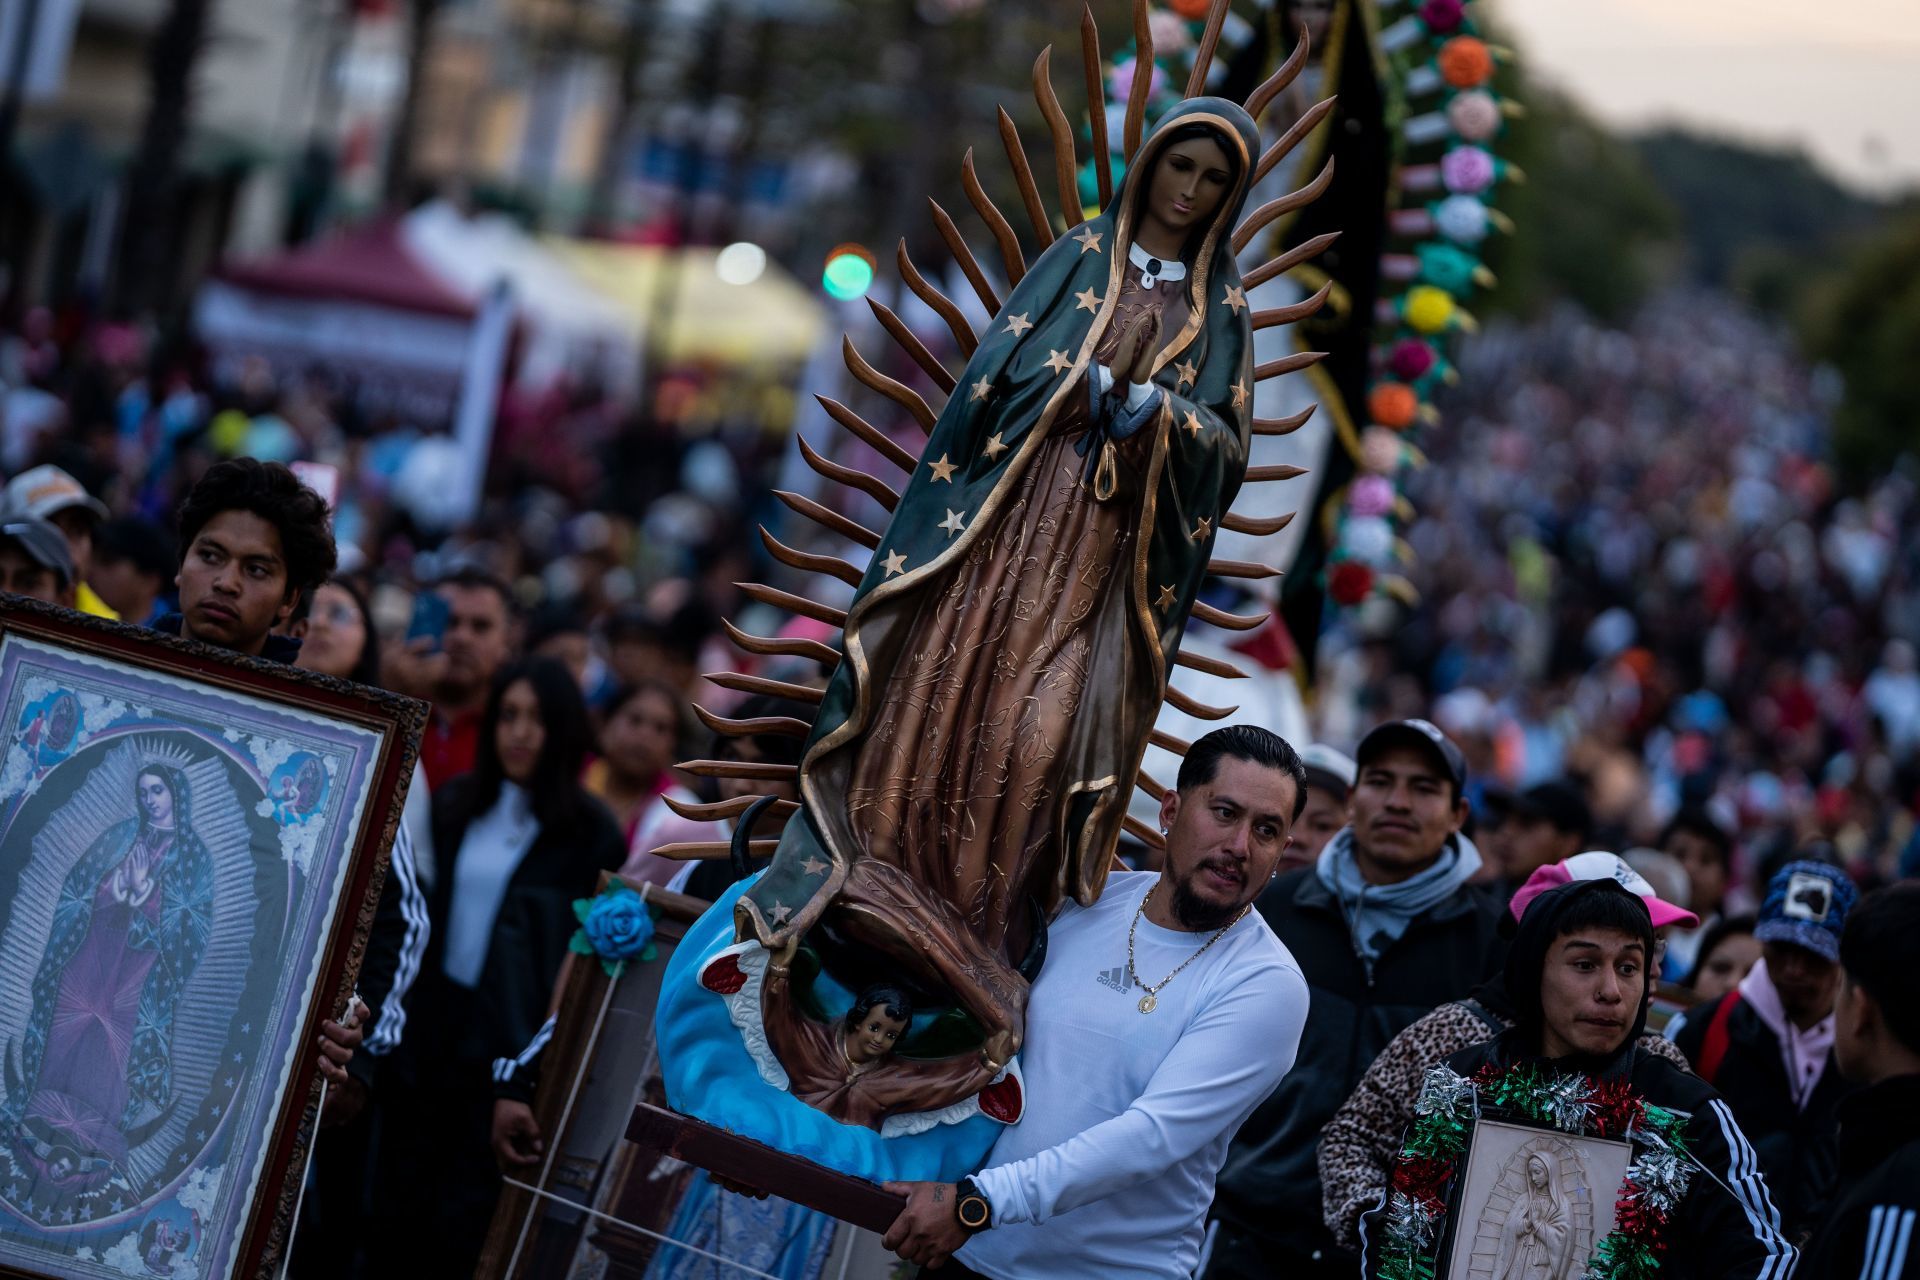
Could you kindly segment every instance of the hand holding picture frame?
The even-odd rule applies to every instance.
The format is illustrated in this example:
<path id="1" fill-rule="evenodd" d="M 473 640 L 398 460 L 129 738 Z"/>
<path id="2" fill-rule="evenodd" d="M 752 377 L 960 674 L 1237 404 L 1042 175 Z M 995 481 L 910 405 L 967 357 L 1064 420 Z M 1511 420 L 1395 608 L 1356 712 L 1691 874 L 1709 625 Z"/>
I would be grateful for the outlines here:
<path id="1" fill-rule="evenodd" d="M 273 1274 L 286 1240 L 321 1096 L 315 1049 L 321 1019 L 342 1016 L 350 998 L 426 715 L 423 703 L 196 643 L 11 598 L 0 602 L 0 1272 L 44 1277 L 264 1277 Z"/>

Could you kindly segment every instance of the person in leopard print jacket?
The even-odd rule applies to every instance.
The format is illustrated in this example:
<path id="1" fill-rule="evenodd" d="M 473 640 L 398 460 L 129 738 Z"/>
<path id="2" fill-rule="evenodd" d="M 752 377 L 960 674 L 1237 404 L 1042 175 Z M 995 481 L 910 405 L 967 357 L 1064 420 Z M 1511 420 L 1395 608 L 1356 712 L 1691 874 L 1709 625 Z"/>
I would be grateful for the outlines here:
<path id="1" fill-rule="evenodd" d="M 1361 1215 L 1379 1204 L 1387 1188 L 1389 1171 L 1409 1122 L 1426 1071 L 1464 1048 L 1490 1040 L 1513 1025 L 1511 1008 L 1498 976 L 1463 1000 L 1444 1004 L 1408 1026 L 1380 1053 L 1323 1132 L 1318 1154 L 1325 1223 L 1342 1249 L 1358 1250 Z M 1514 896 L 1501 931 L 1509 934 L 1530 901 L 1546 890 L 1578 880 L 1611 878 L 1647 901 L 1656 930 L 1675 924 L 1690 928 L 1698 924 L 1693 914 L 1657 898 L 1653 886 L 1614 853 L 1589 852 L 1537 869 Z M 1670 1042 L 1651 1031 L 1638 1039 L 1640 1047 L 1688 1071 L 1687 1058 Z"/>

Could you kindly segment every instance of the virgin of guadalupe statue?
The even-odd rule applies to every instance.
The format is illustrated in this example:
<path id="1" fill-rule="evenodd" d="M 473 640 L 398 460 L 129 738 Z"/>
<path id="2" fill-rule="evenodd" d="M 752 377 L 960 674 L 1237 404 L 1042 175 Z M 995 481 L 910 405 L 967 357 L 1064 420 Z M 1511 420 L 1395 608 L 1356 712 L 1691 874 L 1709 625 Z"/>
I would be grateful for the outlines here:
<path id="1" fill-rule="evenodd" d="M 1493 1280 L 1569 1280 L 1572 1260 L 1572 1223 L 1569 1205 L 1559 1190 L 1556 1173 L 1548 1156 L 1536 1150 L 1526 1157 L 1523 1192 L 1508 1211 L 1501 1228 Z"/>
<path id="2" fill-rule="evenodd" d="M 1048 215 L 1016 128 L 1003 113 L 1001 136 L 1042 254 L 1032 261 L 966 158 L 962 186 L 994 238 L 1011 288 L 1004 298 L 943 209 L 933 206 L 940 233 L 993 320 L 980 330 L 915 268 L 903 242 L 897 257 L 903 281 L 950 329 L 967 365 L 952 371 L 888 308 L 870 299 L 877 320 L 946 400 L 940 409 L 845 346 L 849 372 L 918 421 L 929 437 L 917 456 L 841 403 L 822 397 L 829 418 L 910 477 L 902 490 L 798 443 L 808 467 L 893 513 L 880 533 L 800 494 L 776 495 L 814 525 L 873 550 L 866 568 L 762 538 L 777 561 L 854 587 L 845 612 L 803 595 L 742 583 L 749 597 L 839 628 L 839 643 L 729 631 L 747 653 L 810 658 L 832 671 L 825 690 L 744 673 L 714 673 L 718 686 L 818 704 L 816 718 L 700 715 L 721 735 L 785 734 L 805 739 L 798 766 L 705 760 L 683 766 L 696 775 L 794 785 L 798 802 L 772 795 L 668 806 L 685 818 L 737 820 L 732 842 L 681 842 L 656 851 L 673 858 L 731 857 L 741 878 L 760 855 L 771 865 L 721 898 L 726 916 L 700 922 L 670 969 L 656 1020 L 668 1101 L 697 1118 L 863 1177 L 926 1178 L 977 1166 L 995 1125 L 1018 1120 L 1027 986 L 1044 961 L 1046 924 L 1066 898 L 1089 904 L 1099 897 L 1123 829 L 1150 846 L 1160 837 L 1126 814 L 1131 791 L 1163 792 L 1140 766 L 1150 741 L 1179 755 L 1185 745 L 1153 727 L 1163 704 L 1214 721 L 1235 708 L 1206 706 L 1168 680 L 1176 667 L 1234 678 L 1232 660 L 1180 652 L 1189 617 L 1241 632 L 1266 625 L 1198 598 L 1209 577 L 1273 578 L 1265 559 L 1211 559 L 1221 530 L 1268 537 L 1288 522 L 1228 511 L 1242 486 L 1298 476 L 1296 466 L 1248 467 L 1249 439 L 1295 431 L 1307 417 L 1255 417 L 1254 387 L 1320 360 L 1307 352 L 1256 365 L 1251 333 L 1310 316 L 1320 298 L 1254 315 L 1245 293 L 1305 260 L 1296 252 L 1242 273 L 1234 258 L 1266 226 L 1324 191 L 1326 175 L 1247 214 L 1248 193 L 1305 135 L 1296 130 L 1263 151 L 1256 121 L 1306 64 L 1293 57 L 1239 104 L 1201 95 L 1228 16 L 1228 0 L 1212 0 L 1182 100 L 1145 133 L 1150 77 L 1136 76 L 1117 139 L 1099 109 L 1089 115 L 1099 212 L 1082 222 L 1073 131 L 1040 55 L 1034 93 L 1052 134 L 1065 235 Z M 848 1001 L 876 982 L 900 987 L 920 1013 L 872 1079 L 849 1090 L 842 1061 L 823 1051 Z M 1098 33 L 1090 17 L 1080 27 L 1089 103 L 1102 101 Z M 784 822 L 778 841 L 751 838 L 761 817 Z M 1124 145 L 1125 174 L 1115 191 L 1111 143 Z M 1149 34 L 1144 0 L 1136 0 L 1137 34 Z"/>
<path id="3" fill-rule="evenodd" d="M 115 823 L 95 840 L 65 879 L 56 902 L 52 928 L 33 983 L 33 1008 L 21 1047 L 22 1079 L 8 1079 L 7 1126 L 14 1142 L 48 1179 L 71 1191 L 89 1190 L 105 1181 L 133 1147 L 164 1123 L 173 1099 L 172 1024 L 176 1004 L 206 948 L 212 913 L 212 860 L 205 844 L 193 833 L 191 796 L 185 774 L 168 765 L 151 761 L 134 778 L 134 817 Z"/>
<path id="4" fill-rule="evenodd" d="M 949 993 L 979 1028 L 981 1049 L 971 1068 L 921 1100 L 931 1110 L 978 1091 L 1019 1048 L 1027 983 L 1017 968 L 1063 897 L 1091 903 L 1104 883 L 1136 774 L 1217 529 L 1245 475 L 1253 376 L 1249 320 L 1231 241 L 1259 154 L 1259 132 L 1245 109 L 1225 100 L 1199 97 L 1170 111 L 1136 155 L 1108 208 L 1050 247 L 1013 290 L 963 372 L 847 613 L 843 653 L 798 766 L 803 816 L 787 824 L 771 868 L 735 905 L 737 936 L 787 955 L 823 920 L 840 936 L 886 955 L 929 987 Z M 798 1097 L 814 1090 L 805 1063 L 783 1059 Z"/>

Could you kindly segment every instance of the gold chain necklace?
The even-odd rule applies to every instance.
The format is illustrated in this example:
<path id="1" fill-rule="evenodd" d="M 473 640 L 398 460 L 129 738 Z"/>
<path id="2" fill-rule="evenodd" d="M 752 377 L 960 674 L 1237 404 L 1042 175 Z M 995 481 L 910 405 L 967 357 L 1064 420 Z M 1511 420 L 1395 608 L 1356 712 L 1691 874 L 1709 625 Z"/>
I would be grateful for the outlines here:
<path id="1" fill-rule="evenodd" d="M 1202 946 L 1157 984 L 1148 984 L 1140 980 L 1135 969 L 1135 937 L 1138 923 L 1158 886 L 1157 882 L 1144 897 L 1130 926 L 1128 940 L 1128 975 L 1131 983 L 1145 989 L 1146 993 L 1137 1004 L 1141 1014 L 1150 1014 L 1157 1006 L 1157 993 L 1171 983 L 1175 976 L 1207 951 L 1246 914 L 1252 904 L 1245 905 L 1227 924 L 1223 926 Z"/>

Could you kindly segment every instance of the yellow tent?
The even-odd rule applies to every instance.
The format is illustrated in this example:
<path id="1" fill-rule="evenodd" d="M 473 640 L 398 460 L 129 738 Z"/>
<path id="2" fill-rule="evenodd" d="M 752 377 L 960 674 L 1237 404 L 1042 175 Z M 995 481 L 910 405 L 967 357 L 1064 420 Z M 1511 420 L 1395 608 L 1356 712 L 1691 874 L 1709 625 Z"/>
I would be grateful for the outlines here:
<path id="1" fill-rule="evenodd" d="M 673 249 L 546 237 L 545 244 L 585 282 L 640 318 L 646 343 L 658 343 L 667 361 L 707 360 L 737 365 L 799 364 L 809 358 L 827 323 L 822 304 L 771 261 L 751 284 L 729 284 L 715 268 L 718 251 L 710 248 Z"/>

